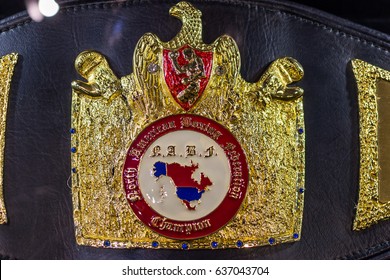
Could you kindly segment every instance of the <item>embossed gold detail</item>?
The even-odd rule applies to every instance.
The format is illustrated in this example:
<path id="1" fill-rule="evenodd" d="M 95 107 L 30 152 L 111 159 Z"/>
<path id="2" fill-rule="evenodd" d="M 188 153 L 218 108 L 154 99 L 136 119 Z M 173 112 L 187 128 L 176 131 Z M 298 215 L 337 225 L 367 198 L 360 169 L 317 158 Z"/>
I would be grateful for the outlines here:
<path id="1" fill-rule="evenodd" d="M 359 103 L 360 143 L 360 172 L 359 185 L 360 185 L 358 205 L 353 227 L 354 230 L 360 230 L 368 227 L 383 219 L 390 218 L 390 202 L 381 202 L 379 192 L 379 188 L 385 181 L 382 173 L 389 167 L 383 165 L 386 160 L 380 156 L 388 152 L 387 145 L 388 138 L 385 134 L 389 131 L 384 131 L 382 126 L 385 119 L 381 118 L 385 116 L 378 113 L 378 106 L 382 106 L 381 102 L 386 101 L 378 99 L 385 94 L 390 95 L 390 91 L 386 93 L 382 92 L 378 95 L 378 84 L 385 81 L 390 83 L 390 72 L 369 64 L 363 61 L 356 59 L 352 61 L 352 67 L 357 83 Z"/>
<path id="2" fill-rule="evenodd" d="M 9 93 L 11 81 L 15 64 L 17 63 L 17 59 L 18 55 L 14 53 L 0 57 L 0 116 L 1 120 L 0 129 L 0 224 L 7 223 L 7 217 L 3 194 L 3 173 L 4 157 L 5 139 L 6 123 L 6 119 L 8 104 Z"/>
<path id="3" fill-rule="evenodd" d="M 288 57 L 275 60 L 256 83 L 248 83 L 240 75 L 240 55 L 237 45 L 231 37 L 224 35 L 209 45 L 202 42 L 202 31 L 201 12 L 188 3 L 181 2 L 170 9 L 170 14 L 180 19 L 184 25 L 177 36 L 169 42 L 163 42 L 154 34 L 144 34 L 136 45 L 133 61 L 133 73 L 119 79 L 113 73 L 103 55 L 93 51 L 87 51 L 80 54 L 76 60 L 76 69 L 88 82 L 76 81 L 72 83 L 72 124 L 76 132 L 72 137 L 72 146 L 77 150 L 72 156 L 72 166 L 75 170 L 72 179 L 74 214 L 77 243 L 84 245 L 118 247 L 122 248 L 139 247 L 152 248 L 152 242 L 157 241 L 160 248 L 181 248 L 181 242 L 160 236 L 143 225 L 132 212 L 125 198 L 121 175 L 127 150 L 134 139 L 143 129 L 158 119 L 175 114 L 188 113 L 200 115 L 215 120 L 230 130 L 241 144 L 246 153 L 250 172 L 250 179 L 247 195 L 239 212 L 223 229 L 206 237 L 187 242 L 190 248 L 209 248 L 212 241 L 218 241 L 218 248 L 241 247 L 236 244 L 239 239 L 245 247 L 259 246 L 299 240 L 302 222 L 304 189 L 304 128 L 302 88 L 288 86 L 303 77 L 303 69 L 297 61 Z M 164 79 L 163 66 L 163 49 L 176 50 L 186 44 L 199 51 L 213 51 L 213 64 L 210 79 L 203 94 L 192 108 L 187 112 L 177 104 L 171 95 Z"/>
<path id="4" fill-rule="evenodd" d="M 389 135 L 390 127 L 390 81 L 386 81 L 381 79 L 377 81 L 376 93 L 377 97 L 378 115 L 379 118 L 378 123 L 378 157 L 380 169 L 379 170 L 379 184 L 378 197 L 380 202 L 385 203 L 390 201 L 390 134 Z"/>

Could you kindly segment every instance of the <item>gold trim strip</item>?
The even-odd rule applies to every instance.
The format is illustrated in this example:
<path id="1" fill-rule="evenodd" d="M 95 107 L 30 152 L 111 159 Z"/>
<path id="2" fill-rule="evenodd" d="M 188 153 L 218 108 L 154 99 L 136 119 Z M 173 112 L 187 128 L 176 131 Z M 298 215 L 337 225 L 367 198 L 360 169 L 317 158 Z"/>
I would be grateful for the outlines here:
<path id="1" fill-rule="evenodd" d="M 17 62 L 18 54 L 13 53 L 0 57 L 0 116 L 1 120 L 0 127 L 0 224 L 4 224 L 7 223 L 7 217 L 3 194 L 3 176 L 4 156 L 5 140 L 6 118 L 7 111 L 10 86 L 13 73 L 14 67 Z"/>
<path id="2" fill-rule="evenodd" d="M 358 203 L 356 215 L 353 226 L 353 230 L 359 230 L 367 228 L 381 220 L 390 218 L 390 202 L 382 203 L 379 199 L 380 172 L 379 151 L 378 141 L 379 137 L 378 132 L 378 125 L 382 117 L 378 112 L 378 81 L 382 80 L 386 81 L 390 81 L 390 72 L 370 64 L 361 60 L 356 59 L 352 61 L 352 67 L 357 83 L 359 104 L 360 144 L 360 173 L 359 184 L 360 186 Z"/>

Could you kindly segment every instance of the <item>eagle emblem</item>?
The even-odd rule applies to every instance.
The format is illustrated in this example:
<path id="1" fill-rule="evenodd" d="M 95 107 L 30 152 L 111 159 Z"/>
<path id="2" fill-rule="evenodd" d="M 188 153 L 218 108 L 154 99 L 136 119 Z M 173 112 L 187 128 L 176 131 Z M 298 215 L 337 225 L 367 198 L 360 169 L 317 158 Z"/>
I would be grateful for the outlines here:
<path id="1" fill-rule="evenodd" d="M 256 83 L 249 83 L 240 76 L 241 63 L 239 50 L 233 38 L 228 35 L 222 35 L 209 45 L 202 41 L 202 12 L 187 2 L 180 2 L 168 11 L 183 23 L 180 32 L 167 42 L 161 41 L 156 34 L 148 33 L 143 35 L 135 46 L 132 73 L 122 77 L 117 77 L 104 56 L 96 51 L 85 51 L 79 54 L 75 62 L 76 71 L 86 80 L 72 81 L 72 179 L 74 214 L 77 243 L 99 247 L 194 248 L 226 248 L 272 244 L 299 240 L 303 210 L 304 168 L 304 140 L 303 89 L 292 84 L 303 78 L 303 68 L 294 58 L 281 57 L 271 63 Z"/>
<path id="2" fill-rule="evenodd" d="M 182 21 L 183 25 L 179 33 L 171 40 L 163 43 L 155 34 L 148 33 L 141 37 L 136 47 L 134 57 L 134 73 L 119 80 L 114 74 L 103 55 L 93 51 L 87 51 L 80 54 L 76 60 L 76 70 L 89 82 L 75 81 L 71 84 L 75 91 L 86 96 L 110 99 L 124 91 L 131 93 L 132 99 L 138 103 L 142 99 L 147 102 L 147 106 L 135 109 L 145 110 L 145 113 L 153 113 L 161 101 L 165 101 L 170 96 L 160 96 L 159 91 L 164 80 L 176 104 L 186 111 L 190 110 L 201 96 L 212 76 L 222 76 L 217 83 L 228 90 L 222 83 L 227 80 L 237 88 L 243 89 L 250 95 L 260 91 L 265 95 L 269 94 L 274 98 L 285 100 L 290 100 L 298 98 L 304 93 L 300 87 L 291 87 L 287 85 L 300 80 L 303 76 L 303 68 L 295 59 L 285 57 L 274 61 L 257 83 L 248 83 L 238 76 L 240 65 L 240 57 L 238 48 L 234 40 L 229 35 L 223 35 L 210 45 L 204 43 L 202 39 L 202 30 L 201 11 L 187 2 L 181 2 L 169 9 L 170 15 L 176 17 Z M 132 107 L 133 100 L 129 100 L 129 106 Z M 161 73 L 162 64 L 164 71 Z"/>

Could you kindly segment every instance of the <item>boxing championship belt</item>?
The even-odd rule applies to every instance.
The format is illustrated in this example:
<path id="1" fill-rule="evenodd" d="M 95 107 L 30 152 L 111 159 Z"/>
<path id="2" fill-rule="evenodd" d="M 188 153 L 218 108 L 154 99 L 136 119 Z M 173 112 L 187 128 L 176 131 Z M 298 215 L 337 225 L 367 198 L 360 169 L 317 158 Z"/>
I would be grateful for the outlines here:
<path id="1" fill-rule="evenodd" d="M 2 258 L 23 259 L 370 259 L 390 257 L 390 197 L 388 143 L 390 80 L 390 36 L 319 11 L 293 3 L 273 0 L 251 1 L 188 1 L 103 1 L 85 4 L 75 1 L 65 1 L 56 16 L 34 23 L 25 12 L 0 21 L 0 208 L 1 212 L 0 253 Z"/>

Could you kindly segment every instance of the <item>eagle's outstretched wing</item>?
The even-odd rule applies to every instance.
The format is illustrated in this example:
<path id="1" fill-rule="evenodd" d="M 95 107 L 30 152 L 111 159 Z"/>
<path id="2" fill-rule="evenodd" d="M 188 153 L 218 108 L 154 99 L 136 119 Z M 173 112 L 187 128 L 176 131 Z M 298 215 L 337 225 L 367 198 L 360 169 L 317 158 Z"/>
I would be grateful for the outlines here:
<path id="1" fill-rule="evenodd" d="M 163 71 L 162 62 L 162 53 L 163 45 L 156 35 L 148 33 L 141 37 L 136 46 L 133 59 L 133 70 L 134 80 L 137 90 L 133 95 L 134 105 L 143 113 L 147 115 L 151 114 L 163 108 L 164 97 L 161 88 L 162 88 L 161 81 L 161 71 Z"/>
<path id="2" fill-rule="evenodd" d="M 240 63 L 240 57 L 238 48 L 234 40 L 229 36 L 225 35 L 218 38 L 212 45 L 214 53 L 213 56 L 213 71 L 211 80 L 209 82 L 207 94 L 202 102 L 213 104 L 213 112 L 209 112 L 210 116 L 222 114 L 221 118 L 225 119 L 229 119 L 235 110 L 235 99 L 239 97 L 233 92 L 233 88 L 239 75 Z"/>
<path id="3" fill-rule="evenodd" d="M 239 74 L 240 66 L 240 57 L 239 50 L 233 38 L 227 35 L 225 35 L 218 38 L 214 43 L 215 48 L 214 57 L 214 63 L 217 68 L 215 68 L 218 74 L 218 70 L 222 70 L 222 74 L 225 76 L 224 78 L 233 84 L 235 83 L 236 79 Z M 217 69 L 220 65 L 223 68 Z"/>

